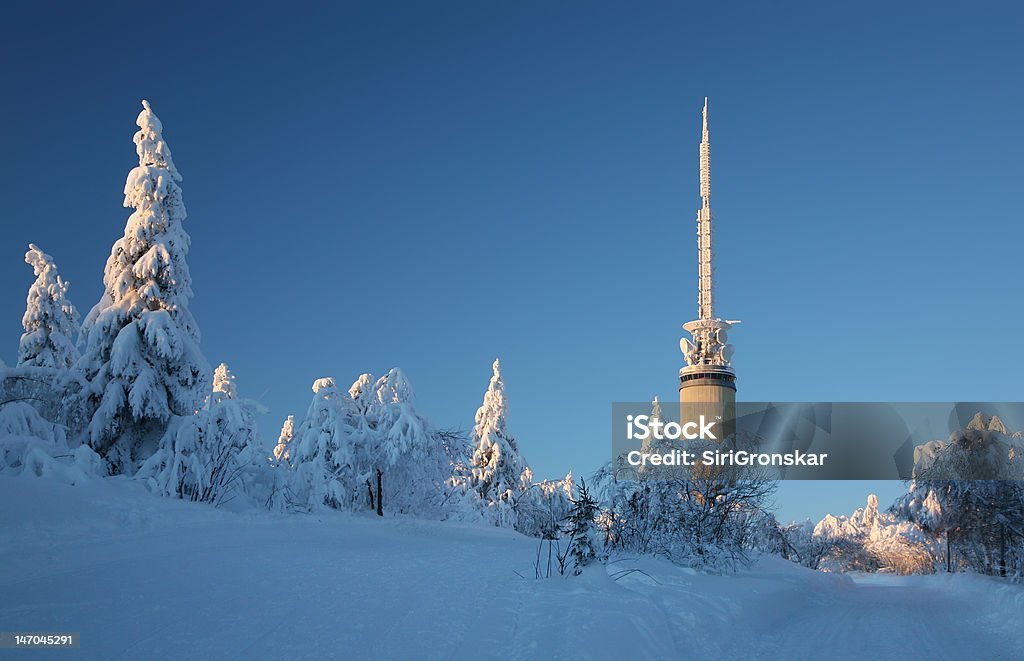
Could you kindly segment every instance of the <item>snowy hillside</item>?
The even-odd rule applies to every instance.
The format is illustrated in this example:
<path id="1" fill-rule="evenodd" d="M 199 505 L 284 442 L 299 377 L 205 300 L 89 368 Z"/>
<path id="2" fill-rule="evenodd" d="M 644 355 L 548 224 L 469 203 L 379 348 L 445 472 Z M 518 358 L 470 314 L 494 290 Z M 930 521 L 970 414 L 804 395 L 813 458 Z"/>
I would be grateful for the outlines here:
<path id="1" fill-rule="evenodd" d="M 889 658 L 1022 658 L 1024 649 L 1018 626 L 1024 619 L 1024 588 L 977 576 L 843 576 L 810 571 L 772 556 L 733 576 L 709 576 L 652 558 L 592 566 L 580 577 L 533 579 L 538 541 L 506 529 L 466 524 L 365 516 L 331 510 L 308 516 L 237 512 L 151 495 L 138 482 L 123 478 L 93 479 L 73 487 L 46 478 L 0 476 L 0 621 L 3 629 L 82 631 L 82 650 L 49 656 L 122 659 L 207 658 L 596 658 Z M 23 657 L 48 658 L 47 653 L 34 649 Z"/>

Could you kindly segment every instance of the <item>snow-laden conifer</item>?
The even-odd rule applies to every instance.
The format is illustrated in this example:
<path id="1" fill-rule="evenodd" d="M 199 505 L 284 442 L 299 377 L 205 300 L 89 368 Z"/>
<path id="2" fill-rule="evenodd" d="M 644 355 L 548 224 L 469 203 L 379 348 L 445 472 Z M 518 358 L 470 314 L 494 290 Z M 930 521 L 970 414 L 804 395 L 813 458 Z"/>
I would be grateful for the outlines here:
<path id="1" fill-rule="evenodd" d="M 113 472 L 129 472 L 154 453 L 173 416 L 194 415 L 209 393 L 209 367 L 199 348 L 200 331 L 187 305 L 193 295 L 187 259 L 190 240 L 182 225 L 186 212 L 179 183 L 181 179 L 162 134 L 162 125 L 145 100 L 137 121 L 140 130 L 134 136 L 139 163 L 126 177 L 124 205 L 135 210 L 128 219 L 123 237 L 114 243 L 104 272 L 104 295 L 87 317 L 83 329 L 85 348 L 79 364 L 89 382 L 86 398 L 89 443 L 107 460 Z"/>
<path id="2" fill-rule="evenodd" d="M 572 500 L 572 507 L 567 516 L 564 531 L 569 537 L 569 545 L 568 554 L 576 575 L 581 574 L 584 567 L 598 560 L 602 554 L 602 547 L 596 521 L 599 510 L 597 503 L 591 495 L 585 481 L 581 480 L 578 489 L 578 496 Z"/>
<path id="3" fill-rule="evenodd" d="M 493 373 L 482 404 L 476 413 L 473 440 L 474 452 L 471 462 L 472 472 L 471 481 L 484 501 L 508 500 L 515 491 L 521 490 L 521 478 L 527 467 L 519 451 L 516 441 L 508 432 L 505 386 L 500 369 L 500 362 L 497 358 L 492 365 Z"/>
<path id="4" fill-rule="evenodd" d="M 29 244 L 29 249 L 25 255 L 25 262 L 32 266 L 36 279 L 28 291 L 26 311 L 22 321 L 24 332 L 19 343 L 18 366 L 68 369 L 78 360 L 79 354 L 75 344 L 75 336 L 77 332 L 77 312 L 67 297 L 68 283 L 60 276 L 53 258 L 33 244 Z"/>
<path id="5" fill-rule="evenodd" d="M 295 505 L 310 508 L 325 506 L 339 508 L 346 506 L 352 497 L 352 484 L 346 484 L 351 476 L 348 470 L 352 463 L 345 419 L 351 399 L 343 391 L 339 392 L 334 378 L 325 377 L 315 380 L 312 386 L 313 397 L 304 419 L 295 434 L 291 447 L 291 461 L 294 471 L 291 489 L 295 499 Z"/>

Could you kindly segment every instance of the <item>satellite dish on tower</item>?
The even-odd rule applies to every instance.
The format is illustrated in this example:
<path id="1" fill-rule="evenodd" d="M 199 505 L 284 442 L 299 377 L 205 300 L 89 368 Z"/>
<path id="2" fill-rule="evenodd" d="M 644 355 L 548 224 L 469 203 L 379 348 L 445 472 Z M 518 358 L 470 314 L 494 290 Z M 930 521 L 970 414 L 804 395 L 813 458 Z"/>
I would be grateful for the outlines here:
<path id="1" fill-rule="evenodd" d="M 727 362 L 731 362 L 732 358 L 734 354 L 734 346 L 727 344 L 722 347 L 721 352 L 722 358 Z"/>
<path id="2" fill-rule="evenodd" d="M 719 343 L 723 345 L 727 344 L 728 340 L 728 334 L 726 328 L 719 328 L 716 332 L 716 338 Z"/>
<path id="3" fill-rule="evenodd" d="M 696 348 L 694 344 L 685 338 L 680 338 L 680 349 L 684 356 L 688 364 L 693 364 L 693 359 L 696 352 Z"/>

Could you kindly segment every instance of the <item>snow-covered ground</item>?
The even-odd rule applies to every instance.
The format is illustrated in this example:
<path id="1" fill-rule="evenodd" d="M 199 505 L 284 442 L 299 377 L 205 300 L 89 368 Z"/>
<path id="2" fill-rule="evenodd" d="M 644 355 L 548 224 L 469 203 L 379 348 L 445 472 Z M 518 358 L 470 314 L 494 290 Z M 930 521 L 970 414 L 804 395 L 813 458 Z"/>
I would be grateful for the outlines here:
<path id="1" fill-rule="evenodd" d="M 0 652 L 3 658 L 201 658 L 292 659 L 322 657 L 362 659 L 541 658 L 927 658 L 931 659 L 1024 658 L 1024 588 L 974 576 L 842 576 L 812 572 L 769 557 L 736 576 L 707 576 L 654 559 L 624 560 L 580 577 L 533 580 L 537 541 L 506 530 L 467 525 L 327 513 L 309 516 L 230 512 L 150 495 L 135 482 L 111 479 L 70 486 L 51 480 L 0 476 L 0 631 L 82 631 L 82 650 Z"/>

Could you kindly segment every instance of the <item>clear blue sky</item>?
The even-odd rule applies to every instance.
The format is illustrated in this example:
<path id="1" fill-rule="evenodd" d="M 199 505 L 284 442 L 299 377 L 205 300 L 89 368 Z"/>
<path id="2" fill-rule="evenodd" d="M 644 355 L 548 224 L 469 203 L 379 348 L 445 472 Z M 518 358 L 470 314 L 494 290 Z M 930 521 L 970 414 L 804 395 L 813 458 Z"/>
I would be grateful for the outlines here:
<path id="1" fill-rule="evenodd" d="M 197 316 L 207 357 L 235 369 L 241 390 L 272 408 L 262 427 L 269 441 L 286 414 L 305 412 L 313 378 L 331 374 L 343 382 L 400 365 L 412 379 L 421 409 L 440 425 L 470 427 L 496 355 L 504 362 L 513 430 L 539 476 L 588 473 L 607 458 L 609 402 L 675 396 L 680 324 L 695 316 L 695 225 L 700 106 L 710 95 L 720 314 L 745 321 L 733 334 L 741 398 L 750 401 L 939 401 L 1021 400 L 1021 183 L 1024 179 L 1021 118 L 1024 15 L 1016 3 L 852 3 L 348 2 L 265 7 L 258 3 L 18 3 L 5 9 L 2 33 L 0 312 L 0 358 L 14 362 L 30 269 L 21 259 L 30 240 L 56 257 L 83 314 L 97 301 L 109 246 L 124 230 L 121 187 L 136 158 L 131 140 L 141 97 L 151 100 L 184 178 Z M 778 498 L 783 519 L 851 510 L 873 485 L 784 485 Z M 902 486 L 878 484 L 883 503 Z"/>

